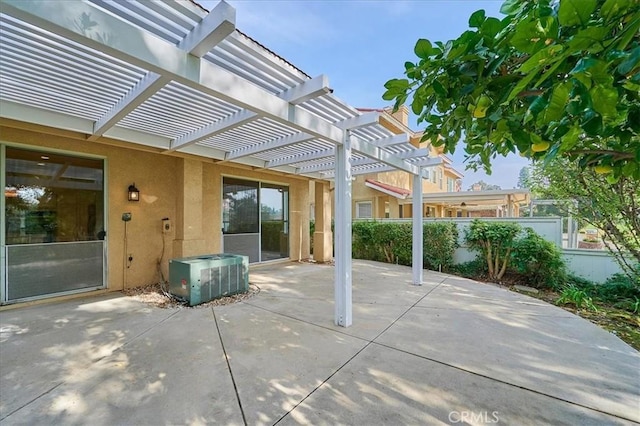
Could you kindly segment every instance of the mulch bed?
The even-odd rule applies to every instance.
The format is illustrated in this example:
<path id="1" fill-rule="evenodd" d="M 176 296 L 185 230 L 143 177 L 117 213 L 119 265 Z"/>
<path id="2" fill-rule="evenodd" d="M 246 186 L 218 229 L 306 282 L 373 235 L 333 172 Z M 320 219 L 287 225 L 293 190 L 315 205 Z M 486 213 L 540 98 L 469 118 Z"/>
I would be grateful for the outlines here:
<path id="1" fill-rule="evenodd" d="M 166 285 L 163 287 L 160 283 L 122 290 L 124 294 L 138 301 L 152 305 L 161 308 L 189 308 L 193 309 L 206 308 L 214 306 L 222 306 L 237 303 L 249 299 L 260 292 L 260 288 L 256 285 L 250 283 L 248 292 L 227 296 L 194 306 L 188 306 L 188 304 L 174 297 L 166 291 Z"/>

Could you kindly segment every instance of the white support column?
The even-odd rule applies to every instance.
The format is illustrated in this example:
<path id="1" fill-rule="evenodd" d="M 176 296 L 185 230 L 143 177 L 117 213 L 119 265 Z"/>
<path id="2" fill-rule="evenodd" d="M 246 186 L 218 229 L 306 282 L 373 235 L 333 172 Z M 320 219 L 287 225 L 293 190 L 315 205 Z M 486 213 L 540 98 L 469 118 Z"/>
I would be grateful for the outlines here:
<path id="1" fill-rule="evenodd" d="M 349 327 L 352 323 L 352 240 L 352 204 L 351 159 L 351 141 L 350 131 L 345 130 L 343 145 L 336 145 L 335 176 L 335 282 L 334 292 L 335 300 L 335 324 L 344 327 Z"/>
<path id="2" fill-rule="evenodd" d="M 412 259 L 413 281 L 413 285 L 422 285 L 423 277 L 423 229 L 422 206 L 423 197 L 422 192 L 422 172 L 417 175 L 413 176 L 412 210 L 412 226 L 413 230 L 412 243 Z"/>

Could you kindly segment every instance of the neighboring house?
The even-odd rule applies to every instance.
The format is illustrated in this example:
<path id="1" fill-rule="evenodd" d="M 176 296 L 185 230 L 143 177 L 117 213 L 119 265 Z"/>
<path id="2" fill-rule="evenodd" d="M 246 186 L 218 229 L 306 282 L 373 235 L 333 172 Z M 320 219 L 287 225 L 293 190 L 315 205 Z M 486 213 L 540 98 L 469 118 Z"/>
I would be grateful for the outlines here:
<path id="1" fill-rule="evenodd" d="M 353 136 L 352 158 L 378 169 L 394 167 L 411 172 L 418 170 L 403 159 L 420 154 L 408 142 L 393 152 L 374 145 L 395 135 L 378 122 L 377 114 L 364 115 L 332 95 L 326 76 L 312 78 L 235 28 L 235 10 L 221 1 L 210 14 L 194 2 L 93 2 L 39 1 L 3 3 L 0 54 L 0 181 L 5 192 L 0 201 L 0 305 L 96 290 L 111 291 L 153 283 L 168 277 L 168 259 L 224 252 L 246 254 L 252 263 L 283 259 L 299 260 L 310 257 L 309 219 L 310 183 L 319 202 L 314 215 L 330 219 L 317 221 L 313 252 L 331 255 L 330 198 L 329 180 L 335 170 L 347 170 L 335 161 L 344 151 L 345 134 Z"/>

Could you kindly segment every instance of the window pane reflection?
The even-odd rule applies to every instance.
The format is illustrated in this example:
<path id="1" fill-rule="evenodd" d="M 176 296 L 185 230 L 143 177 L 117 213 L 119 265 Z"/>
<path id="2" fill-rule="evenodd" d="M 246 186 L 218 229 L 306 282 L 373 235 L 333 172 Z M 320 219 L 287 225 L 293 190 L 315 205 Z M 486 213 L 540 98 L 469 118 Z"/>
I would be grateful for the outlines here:
<path id="1" fill-rule="evenodd" d="M 90 241 L 104 238 L 104 182 L 103 161 L 7 147 L 6 152 L 6 182 L 5 187 L 6 245 L 60 242 Z"/>
<path id="2" fill-rule="evenodd" d="M 224 178 L 223 183 L 223 232 L 227 234 L 250 233 L 259 233 L 258 201 L 258 182 L 253 182 L 229 178 Z"/>

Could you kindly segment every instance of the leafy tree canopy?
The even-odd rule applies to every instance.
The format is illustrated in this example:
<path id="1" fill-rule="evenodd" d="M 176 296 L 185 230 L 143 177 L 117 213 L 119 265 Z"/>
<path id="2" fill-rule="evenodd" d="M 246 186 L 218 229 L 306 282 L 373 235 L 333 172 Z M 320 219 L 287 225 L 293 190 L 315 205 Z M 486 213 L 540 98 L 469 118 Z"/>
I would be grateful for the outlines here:
<path id="1" fill-rule="evenodd" d="M 469 190 L 474 191 L 474 190 L 478 191 L 493 190 L 499 190 L 503 189 L 498 185 L 492 184 L 487 183 L 482 180 L 481 180 L 469 186 Z"/>
<path id="2" fill-rule="evenodd" d="M 454 41 L 432 43 L 425 39 L 419 39 L 414 48 L 417 60 L 405 63 L 405 78 L 388 80 L 383 99 L 395 101 L 396 108 L 411 98 L 411 107 L 421 123 L 427 123 L 423 140 L 430 139 L 435 146 L 444 145 L 447 152 L 454 152 L 456 145 L 463 137 L 471 168 L 482 166 L 489 172 L 491 157 L 518 152 L 529 159 L 550 161 L 560 156 L 575 160 L 582 169 L 591 168 L 612 183 L 624 177 L 640 181 L 640 0 L 506 0 L 502 6 L 503 19 L 485 16 L 484 10 L 475 11 L 469 19 L 470 28 Z"/>
<path id="3" fill-rule="evenodd" d="M 588 169 L 581 169 L 575 162 L 565 158 L 561 158 L 546 166 L 541 163 L 533 164 L 527 183 L 532 192 L 543 198 L 562 200 L 574 200 L 578 203 L 560 203 L 555 207 L 560 209 L 564 215 L 569 214 L 581 222 L 585 222 L 604 232 L 607 240 L 607 246 L 627 275 L 633 278 L 636 283 L 640 285 L 640 188 L 637 181 L 623 175 L 614 183 L 607 182 L 607 176 Z"/>

